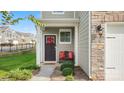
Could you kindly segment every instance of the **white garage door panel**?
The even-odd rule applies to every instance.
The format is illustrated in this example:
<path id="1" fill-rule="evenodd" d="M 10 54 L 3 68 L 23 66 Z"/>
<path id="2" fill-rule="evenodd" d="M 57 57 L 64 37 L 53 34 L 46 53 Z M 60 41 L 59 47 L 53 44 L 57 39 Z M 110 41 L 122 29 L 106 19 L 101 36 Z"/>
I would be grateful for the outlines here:
<path id="1" fill-rule="evenodd" d="M 109 32 L 106 34 L 106 40 L 105 51 L 106 49 L 105 54 L 105 60 L 106 58 L 105 62 L 106 60 L 105 67 L 105 79 L 108 80 L 124 80 L 124 34 L 123 35 L 122 31 L 124 32 L 124 26 L 122 27 L 121 25 L 121 29 L 118 25 L 116 28 L 115 24 L 113 28 L 111 26 L 107 31 Z M 112 35 L 112 30 L 113 30 L 113 34 Z M 111 33 L 109 33 L 110 30 Z M 116 30 L 116 33 L 114 33 L 115 32 Z M 118 35 L 117 33 L 118 30 Z M 120 32 L 122 33 L 119 33 Z"/>

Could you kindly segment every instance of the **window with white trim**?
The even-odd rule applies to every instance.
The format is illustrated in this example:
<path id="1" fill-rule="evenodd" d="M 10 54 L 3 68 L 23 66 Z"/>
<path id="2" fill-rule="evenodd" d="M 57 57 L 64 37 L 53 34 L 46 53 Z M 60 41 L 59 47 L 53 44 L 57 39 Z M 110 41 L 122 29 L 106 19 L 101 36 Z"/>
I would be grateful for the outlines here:
<path id="1" fill-rule="evenodd" d="M 64 11 L 52 11 L 52 14 L 64 14 Z"/>
<path id="2" fill-rule="evenodd" d="M 62 44 L 71 44 L 72 37 L 72 33 L 71 29 L 60 29 L 59 32 L 59 43 Z"/>

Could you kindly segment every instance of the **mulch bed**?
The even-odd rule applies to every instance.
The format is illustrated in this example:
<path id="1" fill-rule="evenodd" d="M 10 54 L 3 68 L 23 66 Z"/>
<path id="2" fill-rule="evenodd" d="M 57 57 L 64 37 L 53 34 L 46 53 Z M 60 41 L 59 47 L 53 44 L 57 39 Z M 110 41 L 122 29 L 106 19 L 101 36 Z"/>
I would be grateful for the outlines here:
<path id="1" fill-rule="evenodd" d="M 39 69 L 33 70 L 32 73 L 34 75 L 38 74 L 40 70 L 40 67 Z"/>
<path id="2" fill-rule="evenodd" d="M 76 68 L 75 66 L 74 72 L 75 74 L 74 75 L 75 81 L 88 81 L 89 80 L 88 77 L 82 69 L 78 66 Z M 57 66 L 54 71 L 52 75 L 51 76 L 51 81 L 64 81 L 65 79 L 64 75 L 63 77 L 61 70 L 60 72 L 60 66 Z"/>
<path id="3" fill-rule="evenodd" d="M 88 81 L 89 79 L 86 73 L 78 66 L 79 67 L 75 67 L 74 72 L 75 73 L 74 77 L 76 81 Z"/>
<path id="4" fill-rule="evenodd" d="M 60 72 L 60 66 L 57 66 L 54 71 L 52 75 L 51 76 L 51 81 L 64 81 L 65 79 L 64 75 L 63 77 L 61 70 Z"/>

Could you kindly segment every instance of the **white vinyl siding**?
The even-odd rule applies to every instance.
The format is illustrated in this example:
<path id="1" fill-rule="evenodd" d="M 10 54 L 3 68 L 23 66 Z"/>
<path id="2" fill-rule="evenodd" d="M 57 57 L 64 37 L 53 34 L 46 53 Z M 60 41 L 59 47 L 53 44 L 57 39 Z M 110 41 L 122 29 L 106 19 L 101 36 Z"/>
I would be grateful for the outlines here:
<path id="1" fill-rule="evenodd" d="M 80 16 L 79 31 L 79 37 L 78 48 L 79 48 L 78 52 L 79 50 L 78 55 L 79 55 L 78 60 L 79 64 L 83 70 L 87 73 L 88 76 L 89 74 L 89 58 L 90 60 L 89 53 L 89 42 L 90 44 L 89 39 L 89 33 L 90 35 L 89 30 L 89 12 L 85 11 L 81 12 L 80 11 Z"/>

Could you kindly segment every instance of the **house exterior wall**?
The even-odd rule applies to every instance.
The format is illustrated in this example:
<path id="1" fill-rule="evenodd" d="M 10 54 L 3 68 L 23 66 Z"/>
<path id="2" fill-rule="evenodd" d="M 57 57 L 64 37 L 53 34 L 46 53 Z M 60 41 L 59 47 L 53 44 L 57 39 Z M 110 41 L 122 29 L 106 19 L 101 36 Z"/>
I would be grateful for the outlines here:
<path id="1" fill-rule="evenodd" d="M 42 19 L 56 19 L 60 18 L 58 19 L 65 18 L 75 18 L 73 17 L 77 18 L 78 16 L 78 12 L 75 12 L 75 15 L 74 12 L 75 11 L 64 11 L 64 14 L 52 14 L 52 11 L 43 11 L 42 14 Z"/>
<path id="2" fill-rule="evenodd" d="M 92 79 L 95 80 L 104 80 L 105 75 L 104 70 L 104 65 L 105 61 L 104 57 L 105 55 L 104 53 L 105 49 L 104 47 L 105 41 L 104 37 L 105 35 L 104 31 L 105 33 L 105 29 L 104 27 L 106 22 L 124 22 L 124 12 L 122 11 L 116 12 L 118 11 L 105 11 L 99 12 L 93 11 L 91 14 L 91 36 L 92 34 L 91 38 L 91 42 L 92 46 L 91 51 L 91 55 L 92 71 Z M 97 32 L 96 34 L 96 26 L 99 25 L 101 24 L 103 28 L 103 33 L 102 37 L 99 36 Z"/>
<path id="3" fill-rule="evenodd" d="M 36 41 L 35 40 L 35 38 L 33 34 L 29 33 L 18 32 L 12 29 L 8 28 L 9 29 L 2 31 L 4 32 L 0 32 L 0 44 L 3 43 L 10 43 L 15 44 L 14 42 L 19 42 L 17 43 L 16 44 L 22 44 L 31 43 L 32 40 Z M 2 29 L 1 28 L 1 30 L 2 30 Z M 24 41 L 23 42 L 23 40 L 24 40 Z"/>
<path id="4" fill-rule="evenodd" d="M 79 29 L 79 33 L 78 37 L 79 35 L 78 40 L 79 40 L 78 45 L 78 56 L 79 54 L 78 61 L 80 62 L 78 62 L 80 66 L 87 74 L 88 76 L 89 74 L 89 58 L 90 60 L 89 55 L 89 50 L 90 52 L 89 47 L 89 38 L 90 40 L 89 36 L 90 32 L 89 34 L 89 12 L 87 11 L 82 11 L 84 12 L 80 12 L 80 16 Z"/>
<path id="5" fill-rule="evenodd" d="M 72 43 L 70 44 L 59 44 L 59 29 L 64 27 L 46 27 L 45 32 L 44 30 L 43 35 L 46 34 L 56 34 L 57 36 L 57 61 L 59 61 L 59 51 L 74 51 L 74 28 L 72 27 L 66 27 L 64 28 L 68 28 L 72 29 Z"/>

